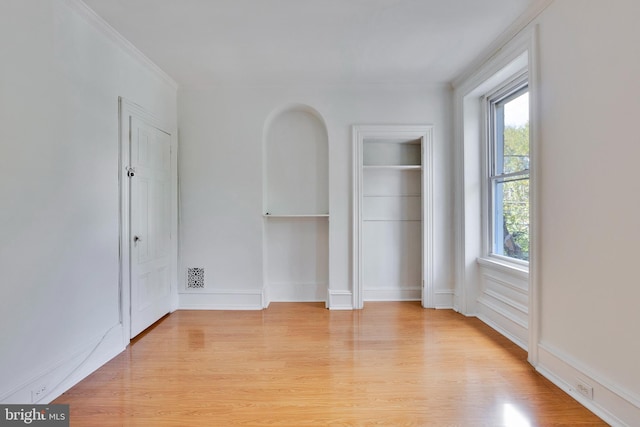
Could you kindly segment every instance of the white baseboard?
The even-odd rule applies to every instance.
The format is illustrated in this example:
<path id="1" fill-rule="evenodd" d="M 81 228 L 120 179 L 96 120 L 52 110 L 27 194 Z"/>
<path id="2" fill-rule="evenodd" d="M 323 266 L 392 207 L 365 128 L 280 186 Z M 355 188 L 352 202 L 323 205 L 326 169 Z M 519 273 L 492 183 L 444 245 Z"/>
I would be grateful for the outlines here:
<path id="1" fill-rule="evenodd" d="M 528 329 L 526 324 L 523 324 L 522 320 L 514 316 L 509 311 L 502 309 L 499 305 L 492 303 L 489 299 L 482 297 L 478 297 L 476 305 L 476 316 L 485 323 L 509 339 L 523 349 L 528 351 Z"/>
<path id="2" fill-rule="evenodd" d="M 364 289 L 363 300 L 365 301 L 420 301 L 422 297 L 422 291 L 420 287 L 410 288 L 388 288 Z"/>
<path id="3" fill-rule="evenodd" d="M 284 282 L 282 283 L 271 283 L 267 284 L 269 298 L 270 302 L 326 302 L 328 284 L 325 282 L 294 283 L 292 282 Z"/>
<path id="4" fill-rule="evenodd" d="M 542 344 L 538 345 L 538 362 L 536 370 L 606 422 L 613 426 L 637 426 L 640 419 L 640 397 L 606 380 L 563 353 L 549 345 Z M 593 395 L 592 399 L 580 393 L 577 388 L 578 381 L 593 387 Z"/>
<path id="5" fill-rule="evenodd" d="M 517 345 L 524 350 L 527 351 L 528 347 L 527 343 L 515 335 L 511 333 L 505 329 L 499 324 L 493 320 L 489 317 L 482 313 L 479 313 L 475 315 L 469 317 L 476 317 L 483 322 Z"/>
<path id="6" fill-rule="evenodd" d="M 267 307 L 272 302 L 327 302 L 328 309 L 349 310 L 353 309 L 351 291 L 326 290 L 326 283 L 304 285 L 299 286 L 300 291 L 293 295 L 277 284 L 272 284 L 264 289 L 248 290 L 231 290 L 227 289 L 184 292 L 179 294 L 179 309 L 186 310 L 260 310 Z"/>
<path id="7" fill-rule="evenodd" d="M 434 307 L 437 309 L 454 309 L 454 290 L 434 290 Z"/>
<path id="8" fill-rule="evenodd" d="M 27 404 L 36 403 L 45 404 L 49 403 L 123 351 L 124 333 L 122 324 L 117 324 L 100 336 L 95 338 L 88 344 L 70 351 L 68 355 L 59 360 L 18 386 L 0 396 L 0 402 L 7 404 Z M 34 396 L 33 391 L 44 389 L 40 396 Z"/>
<path id="9" fill-rule="evenodd" d="M 328 295 L 327 300 L 328 302 L 327 307 L 332 310 L 353 310 L 353 295 L 351 291 L 340 290 L 336 290 L 328 289 Z"/>
<path id="10" fill-rule="evenodd" d="M 186 310 L 263 310 L 265 303 L 263 300 L 263 289 L 247 290 L 231 290 L 219 289 L 217 290 L 198 291 L 184 292 L 179 294 L 179 309 Z"/>

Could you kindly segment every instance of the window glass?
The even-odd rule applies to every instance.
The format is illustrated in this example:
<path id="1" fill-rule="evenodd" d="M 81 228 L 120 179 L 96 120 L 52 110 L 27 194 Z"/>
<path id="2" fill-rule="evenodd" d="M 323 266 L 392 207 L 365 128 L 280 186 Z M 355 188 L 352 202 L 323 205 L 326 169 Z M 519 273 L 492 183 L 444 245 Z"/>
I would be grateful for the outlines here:
<path id="1" fill-rule="evenodd" d="M 529 260 L 529 179 L 528 177 L 504 182 L 497 182 L 495 186 L 495 212 L 494 216 L 496 220 L 495 228 L 494 253 L 505 256 L 523 260 Z"/>
<path id="2" fill-rule="evenodd" d="M 503 139 L 504 143 L 503 160 L 504 169 L 502 173 L 508 173 L 525 170 L 529 169 L 529 95 L 526 91 L 503 105 L 504 115 L 504 120 Z"/>
<path id="3" fill-rule="evenodd" d="M 499 98 L 489 98 L 490 136 L 491 170 L 489 178 L 490 194 L 490 218 L 491 250 L 492 254 L 528 261 L 529 257 L 529 95 L 526 82 L 513 86 L 511 91 L 502 92 Z"/>

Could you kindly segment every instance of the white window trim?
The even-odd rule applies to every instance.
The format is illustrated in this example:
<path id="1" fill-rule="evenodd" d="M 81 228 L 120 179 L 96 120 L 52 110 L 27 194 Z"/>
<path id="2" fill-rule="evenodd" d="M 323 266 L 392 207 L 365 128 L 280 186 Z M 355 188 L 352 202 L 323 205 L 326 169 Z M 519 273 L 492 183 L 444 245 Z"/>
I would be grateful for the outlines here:
<path id="1" fill-rule="evenodd" d="M 499 257 L 491 257 L 489 258 L 481 257 L 477 259 L 477 262 L 480 266 L 489 268 L 526 280 L 529 276 L 529 269 L 527 265 L 519 266 L 511 262 L 506 262 Z"/>
<path id="2" fill-rule="evenodd" d="M 453 82 L 454 94 L 454 123 L 456 188 L 455 197 L 455 269 L 456 283 L 454 297 L 454 308 L 467 316 L 475 316 L 478 285 L 481 279 L 478 258 L 482 256 L 481 229 L 481 191 L 476 180 L 481 178 L 480 172 L 472 165 L 476 155 L 480 155 L 481 143 L 480 97 L 508 75 L 523 67 L 527 67 L 529 72 L 530 108 L 530 201 L 531 205 L 530 228 L 530 253 L 528 283 L 529 295 L 529 320 L 528 361 L 535 366 L 538 362 L 540 299 L 538 282 L 539 272 L 539 237 L 540 219 L 538 201 L 538 179 L 540 167 L 537 163 L 540 128 L 538 113 L 539 104 L 537 90 L 539 81 L 537 27 L 536 23 L 524 26 L 503 39 L 499 47 L 481 58 L 468 72 Z"/>
<path id="3" fill-rule="evenodd" d="M 492 173 L 493 165 L 492 154 L 493 138 L 494 138 L 490 112 L 491 104 L 494 99 L 508 96 L 526 86 L 530 92 L 529 76 L 527 67 L 523 67 L 504 79 L 481 98 L 482 126 L 482 147 L 481 154 L 483 158 L 481 171 L 482 175 L 481 204 L 481 211 L 482 251 L 478 259 L 486 260 L 491 264 L 496 264 L 508 268 L 512 268 L 515 274 L 523 270 L 529 271 L 529 261 L 522 260 L 494 253 L 493 248 L 493 215 Z M 527 176 L 531 183 L 531 162 Z"/>

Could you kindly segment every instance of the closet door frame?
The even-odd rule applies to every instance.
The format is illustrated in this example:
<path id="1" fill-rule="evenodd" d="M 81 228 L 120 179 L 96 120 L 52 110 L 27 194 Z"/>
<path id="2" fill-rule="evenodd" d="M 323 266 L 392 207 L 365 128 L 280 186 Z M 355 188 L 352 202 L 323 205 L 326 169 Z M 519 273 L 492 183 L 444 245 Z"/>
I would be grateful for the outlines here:
<path id="1" fill-rule="evenodd" d="M 353 282 L 352 287 L 353 309 L 362 309 L 364 305 L 362 242 L 363 226 L 363 170 L 364 148 L 365 141 L 374 140 L 420 140 L 421 150 L 421 164 L 422 244 L 422 306 L 426 308 L 434 308 L 433 267 L 433 125 L 354 125 L 352 129 L 353 149 L 353 217 L 352 221 L 353 229 Z"/>

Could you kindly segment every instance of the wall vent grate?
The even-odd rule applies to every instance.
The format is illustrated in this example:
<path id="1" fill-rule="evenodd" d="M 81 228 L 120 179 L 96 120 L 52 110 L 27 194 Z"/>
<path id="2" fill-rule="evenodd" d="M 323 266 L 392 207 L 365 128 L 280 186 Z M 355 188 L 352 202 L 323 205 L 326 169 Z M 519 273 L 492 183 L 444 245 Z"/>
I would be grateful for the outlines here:
<path id="1" fill-rule="evenodd" d="M 188 275 L 187 280 L 187 288 L 197 289 L 200 288 L 204 288 L 204 268 L 188 268 L 187 271 Z"/>

